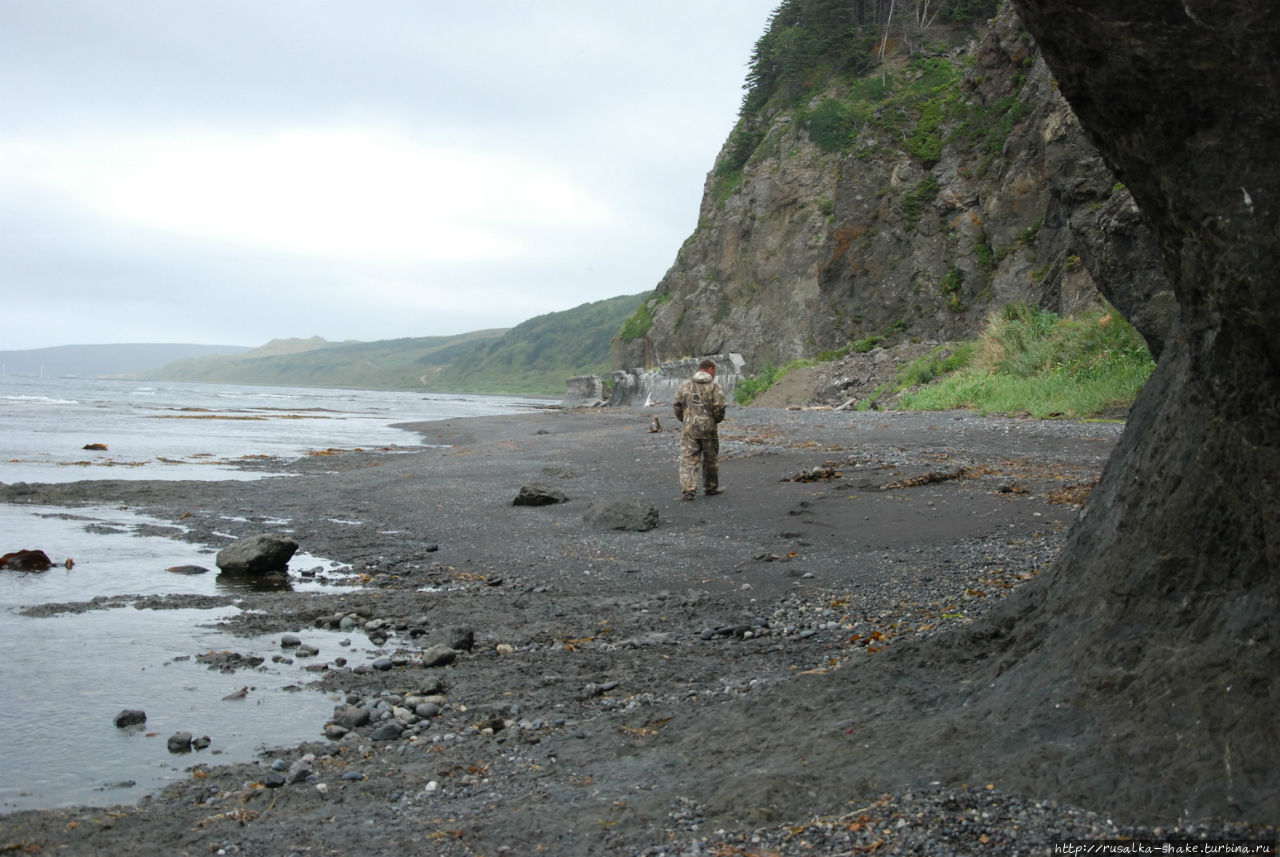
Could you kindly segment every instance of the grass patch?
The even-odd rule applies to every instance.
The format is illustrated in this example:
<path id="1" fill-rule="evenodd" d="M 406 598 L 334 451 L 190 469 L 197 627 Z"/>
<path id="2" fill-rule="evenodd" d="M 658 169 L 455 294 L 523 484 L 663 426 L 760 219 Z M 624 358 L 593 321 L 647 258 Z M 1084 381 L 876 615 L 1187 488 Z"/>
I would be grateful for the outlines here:
<path id="1" fill-rule="evenodd" d="M 1067 319 L 1037 308 L 1011 305 L 993 315 L 980 339 L 944 359 L 926 358 L 907 367 L 900 378 L 900 390 L 922 382 L 926 385 L 901 397 L 899 407 L 911 410 L 971 409 L 983 413 L 1027 413 L 1038 418 L 1062 417 L 1083 418 L 1100 414 L 1116 407 L 1128 407 L 1155 367 L 1142 336 L 1110 307 Z"/>
<path id="2" fill-rule="evenodd" d="M 670 300 L 671 292 L 664 292 L 652 296 L 640 304 L 618 329 L 617 336 L 625 342 L 635 341 L 645 336 L 651 328 L 653 321 L 653 312 L 660 306 Z"/>
<path id="3" fill-rule="evenodd" d="M 788 362 L 780 367 L 766 364 L 759 373 L 745 378 L 738 382 L 734 389 L 734 400 L 741 405 L 749 404 L 793 370 L 809 367 L 821 361 L 809 359 L 796 359 Z"/>

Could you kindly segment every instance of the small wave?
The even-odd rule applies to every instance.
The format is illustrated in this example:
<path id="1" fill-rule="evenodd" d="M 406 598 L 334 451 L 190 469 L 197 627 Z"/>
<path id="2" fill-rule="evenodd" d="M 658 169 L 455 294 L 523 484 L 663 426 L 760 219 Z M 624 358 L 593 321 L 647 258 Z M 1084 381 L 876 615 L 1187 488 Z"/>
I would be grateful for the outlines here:
<path id="1" fill-rule="evenodd" d="M 0 395 L 0 400 L 19 402 L 28 402 L 42 404 L 60 404 L 72 405 L 79 404 L 79 401 L 41 396 L 15 395 Z"/>

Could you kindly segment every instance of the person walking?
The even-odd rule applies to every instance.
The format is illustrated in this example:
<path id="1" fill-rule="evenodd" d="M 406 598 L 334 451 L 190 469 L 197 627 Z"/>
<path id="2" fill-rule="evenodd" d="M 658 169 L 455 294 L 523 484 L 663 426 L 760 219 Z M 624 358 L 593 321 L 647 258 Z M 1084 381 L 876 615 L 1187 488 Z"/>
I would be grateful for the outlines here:
<path id="1" fill-rule="evenodd" d="M 716 364 L 711 359 L 703 359 L 694 375 L 681 384 L 673 403 L 674 416 L 682 423 L 679 477 L 682 493 L 681 500 L 690 501 L 695 497 L 700 467 L 705 495 L 712 496 L 721 493 L 718 480 L 718 424 L 724 419 L 726 406 L 725 394 L 715 382 Z"/>

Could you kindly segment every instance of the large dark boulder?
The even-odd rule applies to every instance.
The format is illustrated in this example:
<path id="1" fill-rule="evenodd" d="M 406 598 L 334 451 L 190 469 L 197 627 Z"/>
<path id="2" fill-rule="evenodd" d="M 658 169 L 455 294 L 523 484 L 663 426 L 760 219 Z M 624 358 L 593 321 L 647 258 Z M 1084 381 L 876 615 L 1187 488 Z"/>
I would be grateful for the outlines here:
<path id="1" fill-rule="evenodd" d="M 265 533 L 238 540 L 220 551 L 215 558 L 215 562 L 219 569 L 228 574 L 259 574 L 283 570 L 299 547 L 298 543 L 290 537 L 277 534 Z"/>
<path id="2" fill-rule="evenodd" d="M 1280 812 L 1280 514 L 1280 188 L 1280 109 L 1280 17 L 1270 0 L 1125 0 L 1014 0 L 1067 98 L 1108 165 L 1131 192 L 1158 244 L 1180 312 L 1153 377 L 1135 404 L 1124 436 L 1056 566 L 970 641 L 967 656 L 995 664 L 978 724 L 957 719 L 948 743 L 976 747 L 999 734 L 999 749 L 975 750 L 968 774 L 995 777 L 1126 818 L 1224 817 L 1276 821 Z"/>
<path id="3" fill-rule="evenodd" d="M 45 571 L 52 567 L 53 563 L 44 551 L 24 549 L 0 555 L 0 569 L 4 569 L 16 571 Z"/>

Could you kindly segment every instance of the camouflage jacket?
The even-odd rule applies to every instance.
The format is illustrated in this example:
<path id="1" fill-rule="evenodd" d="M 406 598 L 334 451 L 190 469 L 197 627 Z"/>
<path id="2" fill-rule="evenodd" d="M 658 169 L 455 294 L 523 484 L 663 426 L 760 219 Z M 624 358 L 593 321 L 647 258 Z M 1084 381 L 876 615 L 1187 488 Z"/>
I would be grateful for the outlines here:
<path id="1" fill-rule="evenodd" d="M 673 406 L 674 415 L 683 423 L 683 435 L 690 437 L 714 437 L 717 433 L 717 425 L 725 418 L 726 400 L 723 392 L 709 373 L 700 370 L 683 383 L 676 394 Z"/>

